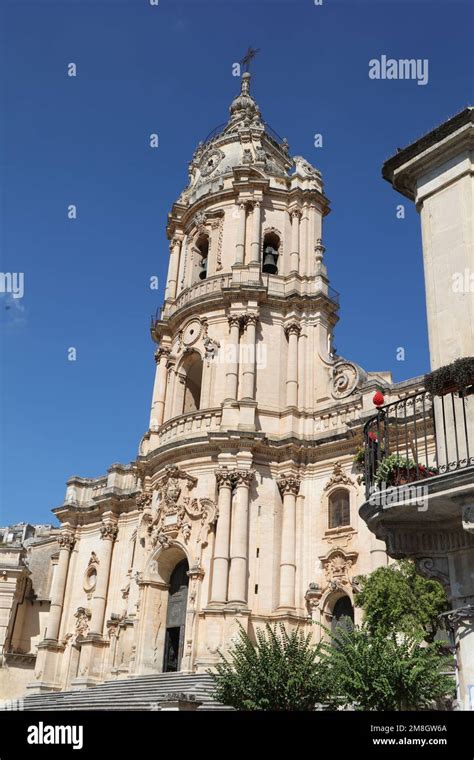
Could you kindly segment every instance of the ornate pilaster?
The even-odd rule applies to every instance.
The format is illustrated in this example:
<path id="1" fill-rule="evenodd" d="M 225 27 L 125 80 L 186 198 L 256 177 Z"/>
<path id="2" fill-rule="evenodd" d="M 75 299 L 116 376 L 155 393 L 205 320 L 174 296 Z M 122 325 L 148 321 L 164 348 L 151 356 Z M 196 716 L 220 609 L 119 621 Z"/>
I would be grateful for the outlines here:
<path id="1" fill-rule="evenodd" d="M 247 606 L 248 543 L 249 492 L 249 490 L 255 471 L 251 469 L 247 470 L 237 469 L 234 473 L 236 492 L 231 531 L 231 547 L 230 551 L 231 557 L 229 579 L 229 591 L 228 595 L 229 603 L 243 606 Z"/>
<path id="2" fill-rule="evenodd" d="M 65 530 L 57 538 L 60 550 L 58 563 L 54 577 L 51 595 L 51 603 L 45 639 L 48 640 L 57 641 L 59 633 L 63 607 L 70 557 L 75 541 L 73 532 Z"/>
<path id="3" fill-rule="evenodd" d="M 297 406 L 298 396 L 298 342 L 301 331 L 301 327 L 296 321 L 292 321 L 285 326 L 285 334 L 288 340 L 287 382 L 286 380 L 287 398 L 287 406 Z"/>
<path id="4" fill-rule="evenodd" d="M 238 217 L 236 242 L 235 265 L 242 266 L 244 262 L 245 250 L 246 215 L 246 205 L 243 201 L 238 204 Z"/>
<path id="5" fill-rule="evenodd" d="M 242 389 L 241 398 L 254 400 L 255 396 L 256 355 L 256 330 L 259 317 L 254 313 L 248 313 L 243 316 L 242 320 L 244 333 L 246 334 L 246 340 L 243 348 L 245 353 L 243 370 L 242 375 Z"/>
<path id="6" fill-rule="evenodd" d="M 230 333 L 226 360 L 227 364 L 226 381 L 226 400 L 234 402 L 237 398 L 239 358 L 239 350 L 240 334 L 242 315 L 230 314 L 228 320 Z"/>
<path id="7" fill-rule="evenodd" d="M 227 599 L 227 592 L 229 571 L 230 549 L 230 536 L 232 491 L 234 480 L 234 473 L 226 468 L 220 468 L 215 472 L 218 491 L 218 516 L 214 557 L 211 603 L 225 603 Z"/>
<path id="8" fill-rule="evenodd" d="M 110 519 L 104 519 L 100 529 L 100 536 L 102 541 L 102 545 L 100 553 L 100 567 L 98 570 L 96 586 L 92 602 L 92 611 L 90 629 L 90 634 L 94 636 L 102 636 L 104 621 L 111 562 L 113 545 L 118 533 L 118 528 L 116 522 Z"/>
<path id="9" fill-rule="evenodd" d="M 291 225 L 291 241 L 290 264 L 290 272 L 299 272 L 299 259 L 300 255 L 299 244 L 299 228 L 301 215 L 301 211 L 298 209 L 293 209 L 290 211 Z"/>
<path id="10" fill-rule="evenodd" d="M 252 229 L 251 256 L 251 263 L 260 263 L 261 247 L 261 216 L 262 204 L 259 200 L 255 201 L 253 206 L 252 221 L 253 222 Z"/>
<path id="11" fill-rule="evenodd" d="M 179 269 L 182 242 L 183 238 L 182 235 L 175 235 L 170 242 L 170 258 L 166 291 L 165 298 L 167 300 L 176 298 L 177 288 L 177 281 Z"/>
<path id="12" fill-rule="evenodd" d="M 299 492 L 301 480 L 293 475 L 283 474 L 277 482 L 283 501 L 282 534 L 280 564 L 280 584 L 279 607 L 292 610 L 295 606 L 296 551 L 296 498 Z"/>
<path id="13" fill-rule="evenodd" d="M 171 352 L 170 348 L 160 346 L 155 352 L 154 356 L 156 365 L 155 380 L 153 391 L 152 404 L 150 416 L 150 422 L 149 427 L 151 431 L 157 431 L 163 422 L 164 416 L 167 382 L 167 373 L 166 366 Z"/>

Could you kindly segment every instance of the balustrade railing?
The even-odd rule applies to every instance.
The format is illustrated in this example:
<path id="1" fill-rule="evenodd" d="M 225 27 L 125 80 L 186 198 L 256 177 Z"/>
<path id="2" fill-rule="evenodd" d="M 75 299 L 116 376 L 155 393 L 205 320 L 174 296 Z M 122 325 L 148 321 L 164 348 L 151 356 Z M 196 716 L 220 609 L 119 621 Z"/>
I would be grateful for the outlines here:
<path id="1" fill-rule="evenodd" d="M 474 465 L 474 419 L 473 408 L 474 388 L 468 388 L 438 396 L 434 396 L 424 391 L 380 407 L 375 415 L 368 420 L 364 427 L 364 476 L 367 499 L 374 490 L 404 485 L 437 475 Z"/>

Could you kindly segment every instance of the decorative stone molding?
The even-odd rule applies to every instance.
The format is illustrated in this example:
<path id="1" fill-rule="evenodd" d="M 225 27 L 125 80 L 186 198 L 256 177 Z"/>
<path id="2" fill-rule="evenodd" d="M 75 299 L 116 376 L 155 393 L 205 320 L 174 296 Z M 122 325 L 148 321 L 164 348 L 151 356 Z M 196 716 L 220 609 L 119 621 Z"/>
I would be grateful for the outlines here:
<path id="1" fill-rule="evenodd" d="M 170 540 L 181 536 L 184 543 L 188 543 L 191 536 L 194 522 L 200 520 L 200 525 L 196 539 L 197 543 L 203 546 L 207 544 L 207 537 L 211 526 L 216 519 L 217 509 L 215 502 L 208 498 L 192 498 L 188 496 L 181 498 L 182 490 L 181 482 L 185 481 L 188 491 L 196 485 L 197 479 L 189 475 L 183 470 L 176 466 L 167 466 L 165 474 L 158 483 L 158 500 L 156 509 L 149 516 L 145 523 L 145 530 L 151 541 L 151 546 L 155 547 L 159 543 L 163 546 L 167 546 Z"/>
<path id="2" fill-rule="evenodd" d="M 305 599 L 307 608 L 310 615 L 318 609 L 322 595 L 322 590 L 317 583 L 311 581 L 305 594 Z"/>
<path id="3" fill-rule="evenodd" d="M 324 254 L 326 249 L 322 242 L 322 238 L 318 238 L 314 249 L 315 253 L 315 260 L 317 268 L 323 263 Z"/>
<path id="4" fill-rule="evenodd" d="M 151 491 L 143 491 L 137 495 L 136 500 L 136 504 L 137 508 L 141 511 L 146 508 L 150 506 L 152 502 L 152 497 L 153 495 Z"/>
<path id="5" fill-rule="evenodd" d="M 424 577 L 431 580 L 431 579 L 438 580 L 449 593 L 450 589 L 450 585 L 449 562 L 448 557 L 424 557 L 422 558 L 417 558 L 415 562 L 418 572 Z"/>
<path id="6" fill-rule="evenodd" d="M 277 484 L 280 491 L 282 497 L 286 494 L 292 494 L 297 495 L 299 491 L 301 480 L 295 476 L 283 474 L 277 481 Z"/>
<path id="7" fill-rule="evenodd" d="M 330 479 L 324 487 L 324 491 L 326 491 L 333 487 L 337 485 L 354 486 L 355 484 L 353 480 L 346 474 L 340 462 L 336 462 L 334 465 L 333 472 Z"/>
<path id="8" fill-rule="evenodd" d="M 111 522 L 104 522 L 100 529 L 100 533 L 101 539 L 115 541 L 118 533 L 118 528 L 116 524 Z"/>
<path id="9" fill-rule="evenodd" d="M 303 174 L 305 176 L 313 178 L 321 179 L 321 175 L 320 171 L 310 164 L 304 157 L 300 156 L 294 156 L 293 159 L 294 165 L 295 163 L 296 172 Z"/>
<path id="10" fill-rule="evenodd" d="M 79 607 L 76 612 L 74 616 L 76 619 L 75 631 L 73 637 L 75 640 L 86 637 L 89 630 L 89 625 L 91 617 L 91 611 L 88 609 L 83 607 Z"/>
<path id="11" fill-rule="evenodd" d="M 224 215 L 222 211 L 222 215 L 217 219 L 211 219 L 210 224 L 211 230 L 215 232 L 217 229 L 217 235 L 215 239 L 215 249 L 216 271 L 222 270 L 222 243 L 223 239 L 224 219 Z M 214 242 L 214 235 L 213 237 L 213 244 Z"/>
<path id="12" fill-rule="evenodd" d="M 341 399 L 347 397 L 356 390 L 360 380 L 360 375 L 359 370 L 356 365 L 351 362 L 345 361 L 339 361 L 334 366 L 332 371 L 331 390 L 331 395 L 336 399 Z"/>
<path id="13" fill-rule="evenodd" d="M 350 577 L 350 571 L 358 555 L 356 552 L 347 552 L 340 548 L 332 548 L 325 556 L 320 557 L 324 570 L 327 582 L 327 589 L 332 590 L 342 590 L 346 591 L 352 588 L 352 581 Z"/>
<path id="14" fill-rule="evenodd" d="M 68 532 L 64 532 L 59 535 L 57 539 L 60 549 L 65 549 L 72 552 L 75 543 L 75 539 L 73 534 Z"/>
<path id="15" fill-rule="evenodd" d="M 463 529 L 469 533 L 474 533 L 474 505 L 467 505 L 463 506 L 462 513 L 462 523 Z"/>
<path id="16" fill-rule="evenodd" d="M 220 345 L 219 341 L 213 339 L 207 335 L 203 339 L 204 348 L 205 352 L 205 359 L 209 362 L 217 356 Z"/>

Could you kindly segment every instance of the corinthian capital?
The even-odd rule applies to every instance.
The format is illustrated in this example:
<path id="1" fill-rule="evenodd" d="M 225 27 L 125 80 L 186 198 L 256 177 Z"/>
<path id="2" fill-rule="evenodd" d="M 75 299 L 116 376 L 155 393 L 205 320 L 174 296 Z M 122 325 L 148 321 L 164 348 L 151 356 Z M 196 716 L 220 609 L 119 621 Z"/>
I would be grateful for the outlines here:
<path id="1" fill-rule="evenodd" d="M 167 359 L 169 358 L 171 351 L 172 350 L 168 347 L 162 347 L 160 346 L 155 352 L 154 356 L 155 360 L 155 361 L 158 365 L 159 362 L 163 357 Z"/>
<path id="2" fill-rule="evenodd" d="M 292 334 L 297 334 L 295 335 L 299 336 L 301 332 L 301 328 L 299 324 L 295 321 L 288 323 L 284 328 L 285 334 L 287 338 Z"/>
<path id="3" fill-rule="evenodd" d="M 243 316 L 235 314 L 233 314 L 228 316 L 229 329 L 230 328 L 234 327 L 232 326 L 238 326 L 240 329 L 242 317 Z"/>
<path id="4" fill-rule="evenodd" d="M 111 522 L 104 522 L 100 529 L 100 534 L 102 539 L 106 539 L 114 541 L 118 533 L 118 529 L 117 525 Z"/>
<path id="5" fill-rule="evenodd" d="M 297 495 L 299 491 L 301 481 L 297 477 L 290 475 L 282 475 L 277 482 L 282 497 L 287 494 Z"/>
<path id="6" fill-rule="evenodd" d="M 234 472 L 234 481 L 237 487 L 243 485 L 249 487 L 255 474 L 255 470 L 251 469 L 247 470 L 242 470 L 236 469 Z"/>
<path id="7" fill-rule="evenodd" d="M 232 487 L 234 482 L 234 473 L 232 470 L 228 470 L 226 467 L 218 468 L 215 473 L 217 483 L 218 491 L 222 487 Z"/>
<path id="8" fill-rule="evenodd" d="M 259 320 L 259 316 L 257 314 L 253 313 L 248 313 L 241 316 L 241 324 L 244 331 L 245 331 L 248 325 L 251 325 L 256 326 Z"/>
<path id="9" fill-rule="evenodd" d="M 70 551 L 72 551 L 75 541 L 73 533 L 68 532 L 62 532 L 57 538 L 60 549 L 64 549 Z"/>

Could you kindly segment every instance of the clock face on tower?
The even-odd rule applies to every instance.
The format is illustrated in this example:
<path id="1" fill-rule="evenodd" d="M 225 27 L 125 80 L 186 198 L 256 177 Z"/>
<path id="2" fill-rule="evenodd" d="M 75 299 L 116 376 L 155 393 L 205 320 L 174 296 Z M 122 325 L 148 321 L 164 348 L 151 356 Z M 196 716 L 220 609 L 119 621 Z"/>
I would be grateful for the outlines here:
<path id="1" fill-rule="evenodd" d="M 218 165 L 224 156 L 223 152 L 216 148 L 205 153 L 201 160 L 199 167 L 201 176 L 206 176 L 212 173 Z"/>

